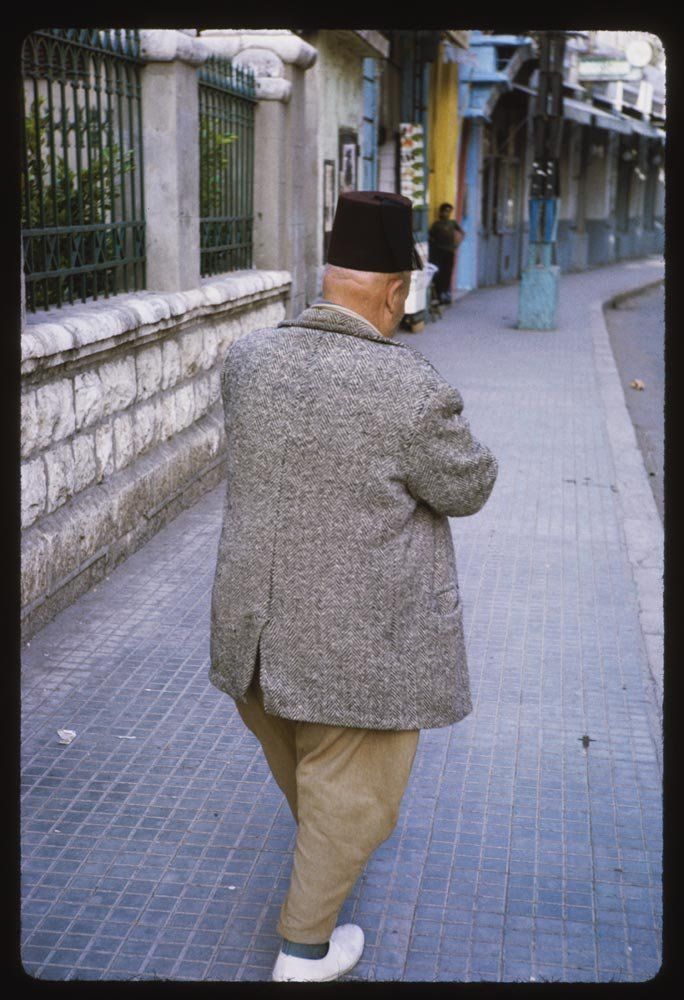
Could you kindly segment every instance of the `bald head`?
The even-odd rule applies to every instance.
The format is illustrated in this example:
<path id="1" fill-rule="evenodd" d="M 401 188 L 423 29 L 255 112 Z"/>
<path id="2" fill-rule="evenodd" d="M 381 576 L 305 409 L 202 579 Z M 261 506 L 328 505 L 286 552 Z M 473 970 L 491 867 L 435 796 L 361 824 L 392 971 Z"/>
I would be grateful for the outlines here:
<path id="1" fill-rule="evenodd" d="M 325 268 L 323 280 L 323 297 L 327 300 L 357 312 L 370 322 L 386 337 L 392 336 L 403 316 L 405 301 L 408 293 L 411 275 L 410 271 L 390 273 L 360 271 L 327 264 Z"/>

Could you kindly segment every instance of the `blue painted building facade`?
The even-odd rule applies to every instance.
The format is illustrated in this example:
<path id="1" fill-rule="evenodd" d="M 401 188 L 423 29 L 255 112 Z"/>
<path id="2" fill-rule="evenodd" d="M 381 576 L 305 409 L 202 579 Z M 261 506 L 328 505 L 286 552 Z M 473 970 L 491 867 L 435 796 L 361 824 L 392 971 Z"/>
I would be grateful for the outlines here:
<path id="1" fill-rule="evenodd" d="M 461 224 L 467 235 L 458 251 L 455 286 L 464 290 L 518 280 L 527 261 L 529 180 L 532 163 L 532 117 L 535 108 L 536 52 L 533 40 L 525 36 L 485 34 L 473 31 L 470 35 L 470 47 L 460 71 L 459 104 L 463 118 L 459 132 L 461 139 Z M 585 89 L 572 82 L 570 73 L 565 85 L 563 139 L 561 158 L 561 204 L 556 251 L 560 271 L 576 271 L 614 261 L 664 251 L 664 130 L 644 115 L 615 111 L 608 102 L 588 99 Z"/>
<path id="2" fill-rule="evenodd" d="M 380 71 L 377 59 L 367 58 L 363 60 L 363 116 L 361 142 L 362 171 L 360 187 L 365 190 L 376 190 L 378 186 L 378 124 L 379 102 L 379 85 Z"/>

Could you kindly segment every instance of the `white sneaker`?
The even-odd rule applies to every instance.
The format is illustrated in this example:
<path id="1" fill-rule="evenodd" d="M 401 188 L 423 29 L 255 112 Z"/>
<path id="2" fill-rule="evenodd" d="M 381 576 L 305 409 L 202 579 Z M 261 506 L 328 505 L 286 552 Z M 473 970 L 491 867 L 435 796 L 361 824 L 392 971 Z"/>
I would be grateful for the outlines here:
<path id="1" fill-rule="evenodd" d="M 364 946 L 364 933 L 358 925 L 346 924 L 335 928 L 331 935 L 327 954 L 321 959 L 308 959 L 285 954 L 281 950 L 277 958 L 272 975 L 272 981 L 319 982 L 332 981 L 349 972 L 357 963 L 361 956 Z"/>

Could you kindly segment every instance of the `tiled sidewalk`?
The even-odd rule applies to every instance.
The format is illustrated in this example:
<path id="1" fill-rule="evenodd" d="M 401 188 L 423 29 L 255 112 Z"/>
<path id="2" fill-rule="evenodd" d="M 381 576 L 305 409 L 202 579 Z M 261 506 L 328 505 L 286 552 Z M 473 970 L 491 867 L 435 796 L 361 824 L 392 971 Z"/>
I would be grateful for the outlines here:
<path id="1" fill-rule="evenodd" d="M 584 313 L 587 303 L 647 282 L 654 269 L 645 261 L 562 278 L 558 331 L 527 334 L 514 329 L 518 288 L 497 288 L 468 295 L 421 335 L 400 335 L 425 353 L 461 391 L 474 433 L 494 450 L 501 467 L 489 504 L 475 517 L 452 520 L 463 600 L 475 710 L 453 728 L 424 731 L 397 830 L 375 854 L 340 914 L 365 928 L 367 947 L 350 979 L 644 981 L 657 973 L 661 958 L 661 779 L 651 712 L 644 694 L 645 653 L 614 487 L 614 472 Z M 22 959 L 27 972 L 40 979 L 268 980 L 279 942 L 274 927 L 289 875 L 295 825 L 252 736 L 243 726 L 230 700 L 207 681 L 209 597 L 221 516 L 222 488 L 184 513 L 100 585 L 46 627 L 23 651 L 22 842 Z M 56 730 L 76 730 L 72 744 L 59 745 Z"/>

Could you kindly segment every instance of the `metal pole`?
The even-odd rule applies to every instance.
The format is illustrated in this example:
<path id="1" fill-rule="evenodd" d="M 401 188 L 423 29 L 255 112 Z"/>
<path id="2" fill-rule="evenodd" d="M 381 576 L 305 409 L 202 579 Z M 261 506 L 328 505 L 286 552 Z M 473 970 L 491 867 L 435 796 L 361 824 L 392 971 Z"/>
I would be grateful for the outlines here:
<path id="1" fill-rule="evenodd" d="M 565 33 L 550 31 L 539 33 L 539 78 L 533 131 L 534 139 L 534 158 L 530 184 L 529 213 L 529 247 L 527 267 L 523 271 L 519 295 L 518 329 L 550 330 L 555 328 L 560 269 L 556 263 L 556 237 L 560 202 L 559 161 L 562 137 L 563 113 L 563 62 L 565 50 Z"/>

